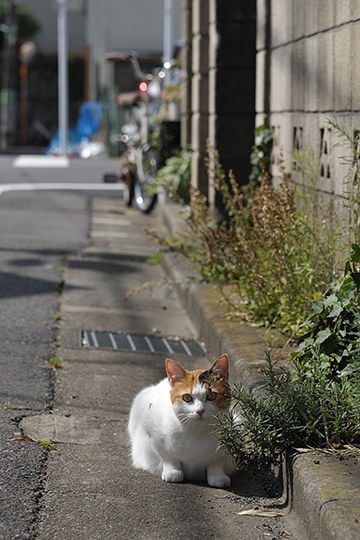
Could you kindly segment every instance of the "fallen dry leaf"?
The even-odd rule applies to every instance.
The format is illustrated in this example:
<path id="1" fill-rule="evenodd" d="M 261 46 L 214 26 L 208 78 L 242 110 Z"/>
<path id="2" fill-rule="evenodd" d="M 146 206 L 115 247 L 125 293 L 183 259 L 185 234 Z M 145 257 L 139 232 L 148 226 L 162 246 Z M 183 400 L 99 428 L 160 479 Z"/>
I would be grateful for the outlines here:
<path id="1" fill-rule="evenodd" d="M 19 438 L 11 439 L 12 442 L 18 442 L 16 443 L 23 442 L 36 442 L 32 438 L 28 436 L 24 436 Z"/>
<path id="2" fill-rule="evenodd" d="M 238 512 L 237 511 L 237 515 L 244 515 L 262 517 L 281 517 L 285 515 L 284 512 L 267 510 L 265 509 L 247 509 L 249 510 L 245 510 Z"/>

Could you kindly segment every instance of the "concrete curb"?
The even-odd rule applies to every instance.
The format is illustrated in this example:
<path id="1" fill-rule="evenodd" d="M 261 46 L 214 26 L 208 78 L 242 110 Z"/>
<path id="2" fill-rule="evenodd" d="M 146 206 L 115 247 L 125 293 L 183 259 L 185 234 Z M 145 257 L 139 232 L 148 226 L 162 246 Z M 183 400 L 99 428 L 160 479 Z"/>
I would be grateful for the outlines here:
<path id="1" fill-rule="evenodd" d="M 289 481 L 292 494 L 292 509 L 305 524 L 309 539 L 316 540 L 359 540 L 360 533 L 360 458 L 349 455 L 343 459 L 322 453 L 298 454 L 292 464 Z M 191 268 L 171 254 L 165 254 L 163 267 L 170 278 L 179 282 L 177 289 L 181 301 L 198 332 L 200 337 L 206 344 L 210 357 L 214 358 L 223 352 L 228 352 L 234 379 L 250 390 L 258 389 L 261 385 L 259 370 L 264 364 L 264 351 L 266 347 L 265 333 L 263 329 L 225 319 L 225 308 L 219 305 L 219 297 L 206 286 L 180 284 L 192 273 Z M 159 207 L 161 218 L 170 236 L 184 228 L 184 223 L 180 216 L 180 206 L 166 204 Z"/>

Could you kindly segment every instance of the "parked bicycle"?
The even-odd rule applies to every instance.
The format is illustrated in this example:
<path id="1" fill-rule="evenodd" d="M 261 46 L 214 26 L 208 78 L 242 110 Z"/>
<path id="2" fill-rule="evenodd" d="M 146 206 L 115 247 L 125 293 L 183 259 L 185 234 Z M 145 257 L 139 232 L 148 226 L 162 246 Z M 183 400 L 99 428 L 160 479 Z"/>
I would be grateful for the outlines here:
<path id="1" fill-rule="evenodd" d="M 127 206 L 135 205 L 141 212 L 148 213 L 152 211 L 157 201 L 157 194 L 155 184 L 155 178 L 158 170 L 171 155 L 174 146 L 179 146 L 179 123 L 170 129 L 168 123 L 158 123 L 157 118 L 162 104 L 161 100 L 162 82 L 167 73 L 162 69 L 158 69 L 155 74 L 147 74 L 142 71 L 135 52 L 128 57 L 134 68 L 135 73 L 140 82 L 138 89 L 132 92 L 121 94 L 118 99 L 118 104 L 127 111 L 128 121 L 123 126 L 120 133 L 121 155 L 121 163 L 119 179 L 123 181 L 126 187 L 124 198 Z M 152 144 L 152 140 L 155 135 L 158 140 L 162 138 L 168 143 L 157 148 Z M 114 175 L 105 175 L 104 181 L 114 181 Z"/>

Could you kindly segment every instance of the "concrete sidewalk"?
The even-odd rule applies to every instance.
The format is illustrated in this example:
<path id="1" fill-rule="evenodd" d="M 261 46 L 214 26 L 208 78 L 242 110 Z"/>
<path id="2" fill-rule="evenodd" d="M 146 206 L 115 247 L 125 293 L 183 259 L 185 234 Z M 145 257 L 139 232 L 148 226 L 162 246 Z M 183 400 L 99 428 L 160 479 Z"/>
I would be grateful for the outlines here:
<path id="1" fill-rule="evenodd" d="M 167 351 L 149 353 L 83 346 L 84 330 L 103 332 L 107 331 L 158 336 L 180 336 L 185 339 L 199 338 L 206 343 L 207 358 L 199 354 L 190 358 L 174 356 L 189 369 L 205 366 L 223 351 L 230 355 L 232 379 L 254 388 L 259 384 L 258 371 L 262 364 L 265 344 L 262 330 L 225 320 L 215 294 L 208 288 L 194 285 L 178 286 L 178 296 L 170 286 L 164 286 L 149 290 L 124 302 L 124 294 L 144 281 L 158 281 L 166 277 L 182 279 L 192 271 L 170 256 L 165 257 L 165 271 L 144 263 L 155 247 L 142 231 L 146 225 L 164 233 L 182 226 L 178 206 L 158 206 L 154 214 L 145 216 L 134 210 L 121 208 L 120 202 L 96 198 L 92 211 L 89 247 L 69 257 L 64 274 L 65 287 L 62 295 L 59 354 L 66 363 L 56 376 L 55 401 L 52 414 L 29 417 L 22 421 L 23 433 L 35 439 L 52 439 L 57 449 L 49 453 L 47 465 L 48 476 L 42 500 L 42 508 L 37 536 L 38 540 L 110 540 L 119 539 L 198 540 L 210 538 L 256 540 L 265 537 L 293 540 L 354 540 L 360 538 L 360 483 L 359 460 L 350 456 L 342 460 L 323 454 L 301 455 L 295 459 L 291 480 L 294 512 L 283 518 L 237 516 L 239 510 L 274 506 L 279 510 L 283 504 L 269 479 L 241 472 L 235 476 L 230 490 L 217 490 L 203 485 L 185 484 L 172 485 L 130 467 L 126 428 L 127 418 L 132 398 L 139 389 L 164 377 L 164 361 Z"/>
<path id="2" fill-rule="evenodd" d="M 203 484 L 169 484 L 144 472 L 133 469 L 130 464 L 126 427 L 132 399 L 140 389 L 163 378 L 165 357 L 171 355 L 161 338 L 180 337 L 189 345 L 197 332 L 172 287 L 164 285 L 144 292 L 125 301 L 124 296 L 131 288 L 147 281 L 158 281 L 167 277 L 161 267 L 146 265 L 146 260 L 154 251 L 153 243 L 144 233 L 145 226 L 161 229 L 160 208 L 147 217 L 134 210 L 122 207 L 121 200 L 94 199 L 91 215 L 89 244 L 79 252 L 70 254 L 64 269 L 64 286 L 60 304 L 59 348 L 55 353 L 64 360 L 64 367 L 56 372 L 55 397 L 51 413 L 24 418 L 21 424 L 24 434 L 35 440 L 53 440 L 56 448 L 49 452 L 46 466 L 47 476 L 41 496 L 41 510 L 37 525 L 36 540 L 116 540 L 120 539 L 169 540 L 199 540 L 212 538 L 254 540 L 269 537 L 274 539 L 303 540 L 302 528 L 295 526 L 290 517 L 249 516 L 237 515 L 240 510 L 275 506 L 278 510 L 282 503 L 274 479 L 244 471 L 234 475 L 231 488 L 227 490 L 215 489 Z M 138 333 L 150 337 L 164 347 L 156 352 L 110 347 L 111 340 L 103 341 L 110 331 L 114 341 L 127 334 L 133 335 L 130 343 L 136 344 Z M 199 348 L 191 357 L 175 351 L 178 344 L 168 341 L 174 349 L 172 356 L 190 369 L 208 366 L 213 357 L 213 351 L 206 357 Z"/>
<path id="3" fill-rule="evenodd" d="M 293 463 L 292 476 L 289 480 L 292 491 L 292 507 L 305 526 L 310 540 L 360 540 L 360 457 L 350 455 L 333 455 L 322 453 L 298 454 Z M 178 285 L 177 290 L 183 306 L 187 312 L 212 356 L 225 352 L 229 354 L 234 378 L 251 391 L 260 385 L 259 368 L 263 366 L 264 351 L 266 347 L 265 334 L 263 329 L 225 320 L 225 308 L 219 305 L 219 297 L 208 288 L 197 285 Z M 184 223 L 180 215 L 180 206 L 165 204 L 160 207 L 160 214 L 170 236 L 184 229 Z M 164 266 L 168 275 L 173 279 L 185 282 L 184 278 L 191 273 L 191 267 L 168 253 L 164 259 Z"/>

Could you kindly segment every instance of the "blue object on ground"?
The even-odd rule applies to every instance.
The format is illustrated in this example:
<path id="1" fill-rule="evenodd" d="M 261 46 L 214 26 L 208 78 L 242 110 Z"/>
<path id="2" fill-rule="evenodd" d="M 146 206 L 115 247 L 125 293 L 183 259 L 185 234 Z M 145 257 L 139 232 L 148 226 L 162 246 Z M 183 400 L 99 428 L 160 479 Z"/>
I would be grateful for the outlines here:
<path id="1" fill-rule="evenodd" d="M 102 116 L 102 106 L 100 102 L 86 102 L 81 106 L 76 128 L 77 133 L 80 140 L 84 139 L 91 140 L 92 136 L 99 130 L 101 126 Z"/>
<path id="2" fill-rule="evenodd" d="M 102 106 L 100 102 L 85 102 L 80 108 L 76 129 L 69 129 L 67 132 L 67 143 L 66 154 L 74 156 L 76 155 L 80 155 L 82 146 L 86 141 L 90 141 L 95 133 L 100 130 L 102 119 Z M 59 155 L 59 132 L 57 131 L 52 138 L 46 151 L 46 154 L 55 155 Z"/>
<path id="3" fill-rule="evenodd" d="M 71 156 L 75 156 L 79 154 L 80 142 L 78 136 L 77 131 L 73 129 L 69 129 L 67 132 L 67 139 L 66 154 Z M 46 150 L 46 155 L 58 155 L 60 150 L 59 131 L 56 131 L 51 140 Z"/>

